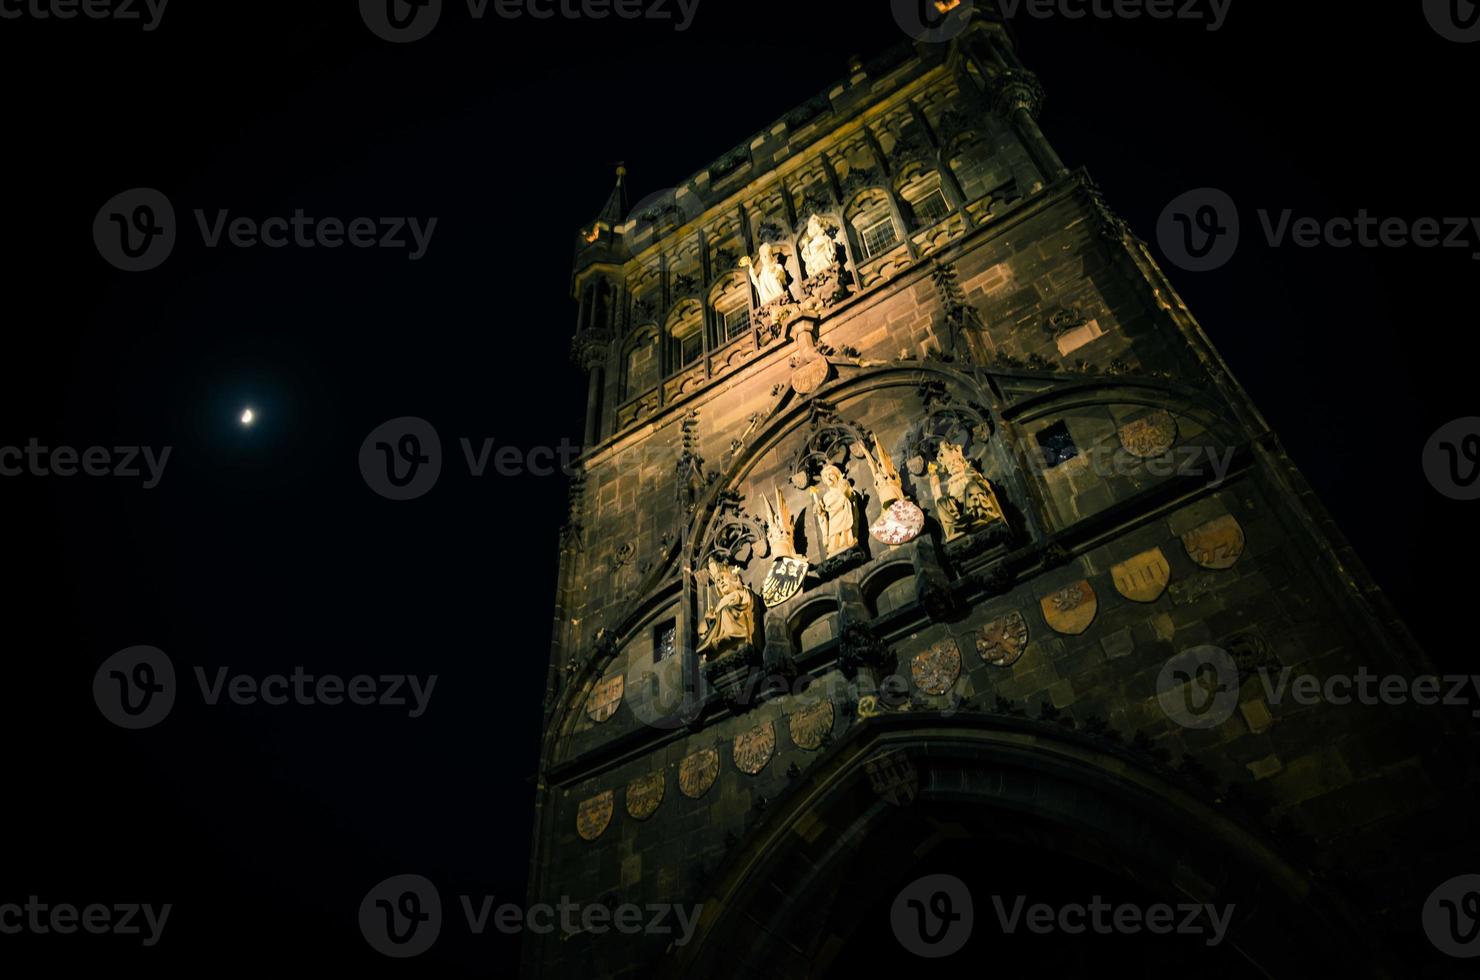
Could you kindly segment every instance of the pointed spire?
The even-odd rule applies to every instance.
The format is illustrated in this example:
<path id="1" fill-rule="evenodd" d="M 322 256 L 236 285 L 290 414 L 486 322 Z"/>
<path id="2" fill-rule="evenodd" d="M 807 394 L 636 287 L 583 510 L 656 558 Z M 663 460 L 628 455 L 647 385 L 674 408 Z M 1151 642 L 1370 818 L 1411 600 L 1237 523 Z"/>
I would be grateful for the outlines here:
<path id="1" fill-rule="evenodd" d="M 616 228 L 626 219 L 629 209 L 629 205 L 625 183 L 625 178 L 627 171 L 624 165 L 619 163 L 616 169 L 616 184 L 611 193 L 597 220 L 612 228 Z"/>

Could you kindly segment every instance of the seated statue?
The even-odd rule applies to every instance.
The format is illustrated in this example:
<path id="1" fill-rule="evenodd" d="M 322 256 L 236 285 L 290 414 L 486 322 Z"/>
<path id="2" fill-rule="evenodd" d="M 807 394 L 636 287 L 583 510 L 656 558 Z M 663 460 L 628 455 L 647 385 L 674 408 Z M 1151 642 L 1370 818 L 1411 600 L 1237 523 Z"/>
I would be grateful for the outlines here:
<path id="1" fill-rule="evenodd" d="M 697 650 L 703 662 L 722 659 L 732 654 L 749 649 L 762 649 L 761 617 L 758 599 L 743 581 L 737 567 L 710 557 L 708 565 L 711 583 L 718 595 L 711 603 L 703 618 L 700 641 Z"/>
<path id="2" fill-rule="evenodd" d="M 1005 516 L 992 485 L 965 456 L 961 445 L 942 441 L 937 454 L 937 461 L 930 464 L 928 468 L 931 489 L 937 514 L 948 541 L 999 522 L 1005 523 Z M 943 482 L 941 476 L 942 470 L 946 474 Z"/>
<path id="3" fill-rule="evenodd" d="M 838 246 L 826 225 L 818 215 L 813 214 L 809 220 L 801 244 L 801 252 L 806 273 L 809 278 L 814 278 L 837 268 L 837 254 Z"/>

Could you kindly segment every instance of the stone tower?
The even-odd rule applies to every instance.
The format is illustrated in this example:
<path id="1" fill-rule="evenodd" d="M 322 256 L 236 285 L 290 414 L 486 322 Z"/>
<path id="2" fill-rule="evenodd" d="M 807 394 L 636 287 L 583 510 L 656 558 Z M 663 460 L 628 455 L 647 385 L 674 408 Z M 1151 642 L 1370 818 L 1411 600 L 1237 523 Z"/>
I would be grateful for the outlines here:
<path id="1" fill-rule="evenodd" d="M 525 936 L 529 977 L 828 976 L 899 955 L 888 912 L 899 889 L 926 872 L 952 871 L 973 890 L 978 933 L 992 933 L 990 867 L 1073 896 L 1098 891 L 1235 907 L 1222 947 L 1145 946 L 1144 962 L 1292 975 L 1337 969 L 1381 976 L 1409 957 L 1432 955 L 1420 918 L 1430 891 L 1463 869 L 1445 862 L 1445 802 L 1469 775 L 1433 749 L 1468 739 L 1466 720 L 1437 708 L 1300 703 L 1265 677 L 1420 676 L 1427 664 L 1150 254 L 1082 172 L 1067 170 L 1035 122 L 1042 94 L 997 17 L 979 10 L 949 43 L 908 45 L 866 64 L 670 191 L 629 206 L 625 174 L 576 244 L 574 357 L 588 379 L 587 440 L 563 533 L 531 868 L 530 902 L 703 907 L 691 934 L 646 912 L 622 930 L 601 914 L 575 930 Z M 1040 968 L 1073 967 L 1067 943 L 1022 954 Z M 991 962 L 1013 964 L 1013 946 L 995 939 Z"/>

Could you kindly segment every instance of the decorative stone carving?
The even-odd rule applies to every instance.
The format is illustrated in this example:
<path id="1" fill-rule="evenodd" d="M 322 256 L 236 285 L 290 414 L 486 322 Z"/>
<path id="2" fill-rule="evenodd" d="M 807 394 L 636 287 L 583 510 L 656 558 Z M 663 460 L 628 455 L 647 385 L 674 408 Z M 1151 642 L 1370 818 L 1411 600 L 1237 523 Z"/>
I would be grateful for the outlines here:
<path id="1" fill-rule="evenodd" d="M 678 779 L 681 792 L 687 797 L 696 799 L 702 797 L 712 786 L 716 780 L 719 769 L 719 752 L 713 747 L 700 750 L 687 756 L 680 761 Z"/>
<path id="2" fill-rule="evenodd" d="M 1010 667 L 1020 659 L 1026 648 L 1029 638 L 1028 624 L 1022 614 L 1015 611 L 986 625 L 979 633 L 976 641 L 979 654 L 988 665 L 999 667 Z"/>
<path id="3" fill-rule="evenodd" d="M 632 780 L 626 788 L 625 805 L 628 815 L 638 820 L 646 820 L 654 814 L 664 799 L 666 784 L 666 775 L 663 770 Z"/>
<path id="4" fill-rule="evenodd" d="M 892 750 L 876 756 L 865 763 L 865 771 L 876 794 L 890 804 L 896 806 L 904 806 L 914 801 L 919 795 L 919 776 L 907 754 L 901 750 Z"/>
<path id="5" fill-rule="evenodd" d="M 1169 563 L 1160 548 L 1153 548 L 1111 568 L 1111 576 L 1116 589 L 1121 595 L 1135 602 L 1148 603 L 1154 602 L 1165 592 L 1170 580 L 1171 571 Z"/>
<path id="6" fill-rule="evenodd" d="M 800 395 L 811 395 L 832 377 L 832 365 L 828 358 L 817 348 L 814 335 L 815 325 L 811 320 L 803 319 L 794 325 L 792 333 L 797 345 L 797 351 L 790 359 L 789 363 L 792 369 L 791 386 Z"/>
<path id="7" fill-rule="evenodd" d="M 929 481 L 937 513 L 948 542 L 975 531 L 999 524 L 1005 526 L 1005 515 L 992 485 L 965 456 L 959 443 L 941 442 L 936 461 L 928 466 Z"/>
<path id="8" fill-rule="evenodd" d="M 899 472 L 893 460 L 875 436 L 873 440 L 874 452 L 866 456 L 883 512 L 870 528 L 870 533 L 877 541 L 894 546 L 909 542 L 920 534 L 924 526 L 924 514 L 906 495 Z"/>
<path id="9" fill-rule="evenodd" d="M 820 485 L 807 488 L 813 497 L 813 509 L 820 536 L 820 543 L 824 558 L 835 558 L 856 547 L 858 543 L 856 529 L 859 521 L 858 500 L 851 484 L 841 469 L 837 465 L 827 464 L 820 473 Z"/>
<path id="10" fill-rule="evenodd" d="M 733 741 L 733 757 L 736 768 L 749 775 L 756 775 L 765 768 L 774 754 L 776 740 L 774 725 L 768 721 L 736 736 Z"/>
<path id="11" fill-rule="evenodd" d="M 794 522 L 788 506 L 778 489 L 773 488 L 775 503 L 768 497 L 761 498 L 766 512 L 766 533 L 770 556 L 780 558 L 799 558 L 795 548 L 795 533 Z"/>
<path id="12" fill-rule="evenodd" d="M 766 508 L 767 537 L 770 553 L 775 559 L 762 586 L 762 598 L 767 607 L 777 606 L 789 600 L 801 590 L 809 564 L 806 558 L 798 554 L 795 547 L 795 530 L 792 515 L 781 493 L 776 488 L 774 506 L 769 498 L 762 498 Z"/>
<path id="13" fill-rule="evenodd" d="M 788 720 L 789 733 L 794 744 L 803 749 L 810 751 L 818 749 L 832 730 L 835 720 L 835 711 L 832 702 L 825 698 L 812 705 L 802 708 L 791 714 Z"/>
<path id="14" fill-rule="evenodd" d="M 588 700 L 586 710 L 588 715 L 594 723 L 602 723 L 613 717 L 621 703 L 624 694 L 625 676 L 621 673 L 605 678 L 594 687 Z"/>
<path id="15" fill-rule="evenodd" d="M 1079 635 L 1084 633 L 1092 623 L 1097 613 L 1098 602 L 1096 594 L 1088 581 L 1080 581 L 1041 600 L 1041 608 L 1046 621 L 1057 632 L 1067 635 Z"/>
<path id="16" fill-rule="evenodd" d="M 577 833 L 583 840 L 593 841 L 600 837 L 610 824 L 614 808 L 614 790 L 609 789 L 580 803 L 577 810 Z"/>
<path id="17" fill-rule="evenodd" d="M 708 564 L 711 586 L 716 594 L 703 618 L 702 636 L 697 649 L 702 663 L 717 661 L 760 649 L 763 645 L 759 604 L 755 595 L 743 582 L 738 567 L 711 557 Z"/>
<path id="18" fill-rule="evenodd" d="M 1164 410 L 1160 410 L 1147 417 L 1130 423 L 1118 429 L 1118 437 L 1123 447 L 1135 457 L 1145 459 L 1163 456 L 1174 446 L 1179 431 L 1175 418 Z"/>
<path id="19" fill-rule="evenodd" d="M 1201 567 L 1214 570 L 1224 570 L 1232 568 L 1242 556 L 1245 546 L 1244 533 L 1237 519 L 1230 515 L 1225 515 L 1183 534 L 1182 540 L 1190 559 Z"/>
<path id="20" fill-rule="evenodd" d="M 916 685 L 922 692 L 932 695 L 941 695 L 949 691 L 959 678 L 962 662 L 958 646 L 953 638 L 947 637 L 914 657 L 911 666 L 911 672 Z"/>

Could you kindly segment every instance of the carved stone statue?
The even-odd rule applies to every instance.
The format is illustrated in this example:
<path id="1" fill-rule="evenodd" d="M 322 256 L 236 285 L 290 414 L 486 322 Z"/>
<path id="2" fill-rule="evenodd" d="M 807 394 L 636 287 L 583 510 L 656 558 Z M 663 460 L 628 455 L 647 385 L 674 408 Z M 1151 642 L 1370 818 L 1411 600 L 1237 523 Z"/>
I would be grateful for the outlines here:
<path id="1" fill-rule="evenodd" d="M 737 567 L 710 557 L 708 566 L 712 588 L 717 593 L 703 617 L 702 635 L 697 650 L 703 663 L 748 650 L 758 650 L 763 646 L 759 602 L 743 581 Z"/>
<path id="2" fill-rule="evenodd" d="M 818 277 L 837 268 L 837 244 L 828 227 L 817 214 L 812 214 L 800 245 L 805 270 L 808 277 Z"/>
<path id="3" fill-rule="evenodd" d="M 791 297 L 787 288 L 789 276 L 784 266 L 770 243 L 762 243 L 756 263 L 752 264 L 748 258 L 742 260 L 742 265 L 748 268 L 751 280 L 757 291 L 762 307 L 781 302 L 791 302 Z"/>
<path id="4" fill-rule="evenodd" d="M 1005 524 L 1005 515 L 992 485 L 965 456 L 961 445 L 942 441 L 935 460 L 928 468 L 931 489 L 937 513 L 948 541 L 1000 522 Z"/>
<path id="5" fill-rule="evenodd" d="M 816 520 L 819 530 L 824 559 L 835 557 L 857 547 L 858 499 L 845 475 L 836 465 L 829 464 L 822 469 L 819 486 L 808 488 L 813 497 Z"/>
<path id="6" fill-rule="evenodd" d="M 774 506 L 768 496 L 762 498 L 766 511 L 767 538 L 771 556 L 775 558 L 799 558 L 795 546 L 795 531 L 793 518 L 785 501 L 778 489 L 774 491 L 775 501 Z"/>

